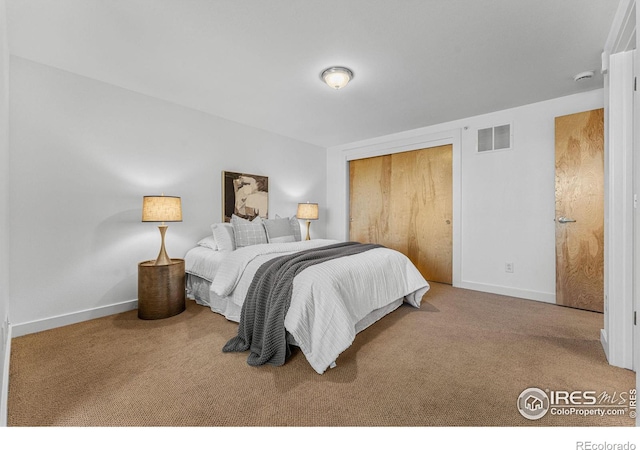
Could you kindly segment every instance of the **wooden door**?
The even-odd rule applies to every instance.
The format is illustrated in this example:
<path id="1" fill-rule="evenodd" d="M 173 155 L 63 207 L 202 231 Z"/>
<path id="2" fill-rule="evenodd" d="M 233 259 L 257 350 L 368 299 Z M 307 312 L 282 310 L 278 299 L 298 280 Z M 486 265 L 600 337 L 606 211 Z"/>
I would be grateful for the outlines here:
<path id="1" fill-rule="evenodd" d="M 452 145 L 437 147 L 357 160 L 350 162 L 350 240 L 378 243 L 402 252 L 412 261 L 427 280 L 452 284 Z"/>
<path id="2" fill-rule="evenodd" d="M 600 312 L 604 310 L 604 120 L 603 109 L 599 109 L 555 118 L 556 174 L 555 178 L 556 216 L 556 303 L 565 306 Z"/>

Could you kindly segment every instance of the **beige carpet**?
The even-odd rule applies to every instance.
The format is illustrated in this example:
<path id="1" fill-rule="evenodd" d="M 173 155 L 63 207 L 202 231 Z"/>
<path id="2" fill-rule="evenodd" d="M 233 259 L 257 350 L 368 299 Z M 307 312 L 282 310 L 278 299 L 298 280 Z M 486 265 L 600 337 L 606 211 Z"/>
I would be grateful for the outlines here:
<path id="1" fill-rule="evenodd" d="M 246 354 L 222 354 L 221 347 L 236 333 L 237 325 L 189 300 L 186 312 L 167 320 L 143 321 L 133 311 L 18 338 L 12 341 L 8 411 L 8 426 L 633 426 L 635 421 L 628 417 L 592 417 L 547 415 L 534 422 L 521 417 L 515 405 L 520 394 L 527 387 L 554 390 L 590 390 L 617 394 L 635 388 L 635 373 L 608 365 L 598 338 L 604 316 L 594 313 L 433 284 L 420 310 L 405 305 L 358 335 L 353 345 L 337 359 L 338 366 L 321 376 L 314 372 L 299 349 L 283 367 L 251 367 L 246 364 Z"/>

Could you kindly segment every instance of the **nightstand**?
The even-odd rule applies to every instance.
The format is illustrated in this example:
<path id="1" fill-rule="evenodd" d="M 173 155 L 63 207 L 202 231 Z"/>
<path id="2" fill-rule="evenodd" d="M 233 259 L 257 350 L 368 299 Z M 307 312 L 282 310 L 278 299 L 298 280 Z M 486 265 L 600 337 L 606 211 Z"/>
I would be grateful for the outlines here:
<path id="1" fill-rule="evenodd" d="M 141 262 L 138 266 L 138 318 L 143 319 L 158 319 L 167 318 L 179 314 L 185 310 L 185 264 L 183 259 L 171 259 L 171 264 L 156 266 L 154 260 Z"/>

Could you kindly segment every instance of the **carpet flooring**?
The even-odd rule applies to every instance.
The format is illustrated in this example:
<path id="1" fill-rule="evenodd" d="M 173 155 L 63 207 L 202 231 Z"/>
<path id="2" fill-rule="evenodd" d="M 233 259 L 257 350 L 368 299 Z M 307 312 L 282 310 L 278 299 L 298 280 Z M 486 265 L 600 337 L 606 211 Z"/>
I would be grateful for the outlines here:
<path id="1" fill-rule="evenodd" d="M 284 366 L 248 367 L 245 354 L 221 353 L 222 346 L 236 333 L 237 325 L 188 299 L 186 311 L 172 318 L 150 321 L 138 320 L 136 310 L 12 339 L 7 424 L 12 427 L 39 426 L 67 427 L 72 426 L 180 426 L 397 427 L 527 427 L 634 426 L 628 407 L 623 415 L 560 415 L 548 413 L 537 421 L 524 418 L 517 409 L 517 399 L 524 389 L 535 387 L 545 391 L 597 391 L 619 401 L 635 388 L 635 372 L 608 365 L 599 340 L 604 315 L 547 304 L 461 289 L 434 283 L 418 309 L 405 305 L 357 335 L 353 345 L 338 357 L 336 367 L 319 376 L 297 348 Z"/>

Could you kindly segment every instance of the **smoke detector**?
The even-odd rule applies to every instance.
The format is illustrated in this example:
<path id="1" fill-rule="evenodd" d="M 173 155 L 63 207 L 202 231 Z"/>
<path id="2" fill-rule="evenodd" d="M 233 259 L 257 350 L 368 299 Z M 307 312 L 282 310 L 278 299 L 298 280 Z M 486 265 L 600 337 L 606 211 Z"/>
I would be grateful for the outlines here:
<path id="1" fill-rule="evenodd" d="M 578 82 L 579 81 L 585 80 L 593 78 L 594 74 L 594 72 L 592 71 L 584 71 L 586 72 L 582 72 L 574 76 L 574 81 Z"/>

